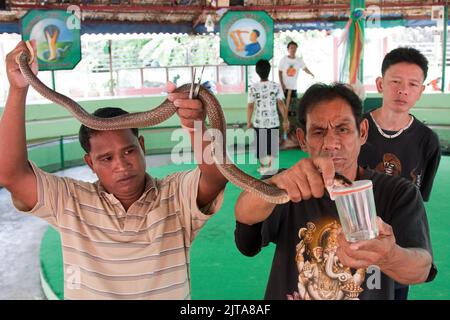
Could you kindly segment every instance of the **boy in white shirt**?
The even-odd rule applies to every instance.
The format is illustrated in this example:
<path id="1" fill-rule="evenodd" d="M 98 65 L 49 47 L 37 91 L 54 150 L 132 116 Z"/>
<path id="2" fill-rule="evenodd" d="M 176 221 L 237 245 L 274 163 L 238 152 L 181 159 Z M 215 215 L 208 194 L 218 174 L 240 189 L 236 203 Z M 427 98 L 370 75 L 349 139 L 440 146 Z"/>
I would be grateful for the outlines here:
<path id="1" fill-rule="evenodd" d="M 297 103 L 297 83 L 299 72 L 301 69 L 313 77 L 315 76 L 307 67 L 304 61 L 301 57 L 297 57 L 296 54 L 298 46 L 296 42 L 292 41 L 287 44 L 288 54 L 280 60 L 278 68 L 279 70 L 279 78 L 282 89 L 286 98 L 286 104 L 288 111 L 288 115 L 291 120 L 291 127 L 284 131 L 285 135 L 285 139 L 290 138 L 288 141 L 283 141 L 283 147 L 287 148 L 299 146 L 297 140 L 295 137 L 295 132 L 296 128 L 295 124 Z"/>
<path id="2" fill-rule="evenodd" d="M 279 143 L 278 139 L 280 122 L 277 107 L 283 118 L 283 130 L 289 129 L 289 122 L 287 116 L 287 109 L 283 101 L 284 97 L 279 84 L 268 80 L 271 66 L 267 60 L 259 60 L 256 64 L 256 72 L 259 76 L 261 81 L 250 86 L 248 94 L 248 103 L 247 128 L 254 128 L 256 133 L 257 143 L 257 157 L 260 163 L 260 168 L 257 170 L 262 174 L 267 174 L 272 168 L 272 157 L 277 154 Z M 254 110 L 255 114 L 252 121 Z"/>

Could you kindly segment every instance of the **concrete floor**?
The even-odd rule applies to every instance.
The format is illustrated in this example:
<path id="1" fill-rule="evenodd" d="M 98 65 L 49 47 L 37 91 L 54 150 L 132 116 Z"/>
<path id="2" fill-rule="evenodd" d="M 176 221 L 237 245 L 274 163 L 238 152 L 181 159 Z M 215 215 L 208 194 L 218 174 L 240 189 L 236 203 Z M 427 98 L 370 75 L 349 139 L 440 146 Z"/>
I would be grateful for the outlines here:
<path id="1" fill-rule="evenodd" d="M 46 299 L 41 288 L 39 271 L 40 267 L 39 250 L 42 237 L 47 228 L 48 224 L 44 221 L 37 218 L 20 213 L 13 207 L 9 192 L 2 188 L 0 191 L 0 300 L 19 299 L 27 300 Z M 87 166 L 68 169 L 57 173 L 57 174 L 84 180 L 87 181 L 95 181 L 96 177 Z M 171 163 L 169 155 L 146 156 L 147 168 L 162 166 Z"/>

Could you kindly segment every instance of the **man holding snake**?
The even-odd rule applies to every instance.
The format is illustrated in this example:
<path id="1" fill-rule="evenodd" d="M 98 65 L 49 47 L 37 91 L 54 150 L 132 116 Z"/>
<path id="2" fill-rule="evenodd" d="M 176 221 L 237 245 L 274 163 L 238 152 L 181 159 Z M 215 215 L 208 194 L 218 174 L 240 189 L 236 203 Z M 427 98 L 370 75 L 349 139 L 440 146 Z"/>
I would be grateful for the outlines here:
<path id="1" fill-rule="evenodd" d="M 7 74 L 10 86 L 8 97 L 0 124 L 0 184 L 10 191 L 14 205 L 18 210 L 44 219 L 60 232 L 63 252 L 65 285 L 64 292 L 65 299 L 190 299 L 190 249 L 192 242 L 201 228 L 212 215 L 218 211 L 223 200 L 223 191 L 227 181 L 214 165 L 202 160 L 203 151 L 210 144 L 203 140 L 201 150 L 194 150 L 199 166 L 193 170 L 175 173 L 161 180 L 152 177 L 145 172 L 144 140 L 135 129 L 96 131 L 81 125 L 79 136 L 81 145 L 86 152 L 84 160 L 99 179 L 96 183 L 88 183 L 47 173 L 41 170 L 27 158 L 25 123 L 25 104 L 28 86 L 19 69 L 16 58 L 21 52 L 28 50 L 23 41 L 6 57 Z M 201 100 L 189 99 L 186 93 L 173 93 L 175 86 L 168 83 L 169 99 L 175 104 L 182 125 L 189 133 L 193 143 L 194 135 L 194 121 L 204 121 L 205 113 Z M 106 118 L 128 113 L 120 108 L 103 108 L 95 112 L 96 116 Z M 31 66 L 36 75 L 38 67 L 35 59 Z M 35 42 L 32 49 L 36 52 Z"/>

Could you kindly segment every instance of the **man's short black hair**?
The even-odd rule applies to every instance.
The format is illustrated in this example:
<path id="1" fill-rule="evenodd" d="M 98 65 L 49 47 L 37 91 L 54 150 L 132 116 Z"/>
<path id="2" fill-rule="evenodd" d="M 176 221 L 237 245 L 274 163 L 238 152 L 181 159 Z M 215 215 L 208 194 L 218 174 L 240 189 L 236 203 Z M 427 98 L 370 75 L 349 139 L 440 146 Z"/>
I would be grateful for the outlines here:
<path id="1" fill-rule="evenodd" d="M 270 72 L 271 66 L 268 60 L 261 59 L 257 61 L 255 68 L 256 73 L 258 74 L 262 81 L 263 80 L 267 80 Z"/>
<path id="2" fill-rule="evenodd" d="M 298 124 L 303 129 L 306 135 L 306 117 L 309 111 L 318 104 L 325 101 L 330 101 L 339 98 L 347 102 L 350 106 L 355 119 L 356 126 L 358 131 L 362 120 L 362 103 L 360 99 L 348 85 L 340 83 L 336 83 L 329 85 L 321 83 L 316 83 L 306 90 L 299 103 L 298 110 Z"/>
<path id="3" fill-rule="evenodd" d="M 389 52 L 384 58 L 382 64 L 382 75 L 384 76 L 388 68 L 393 65 L 404 62 L 407 63 L 414 64 L 418 66 L 422 69 L 424 77 L 424 81 L 427 77 L 428 67 L 428 61 L 426 57 L 422 53 L 416 49 L 409 47 L 399 47 Z"/>
<path id="4" fill-rule="evenodd" d="M 260 31 L 256 29 L 251 30 L 256 33 L 257 37 L 261 36 L 260 35 Z"/>
<path id="5" fill-rule="evenodd" d="M 89 128 L 82 124 L 79 131 L 79 141 L 82 147 L 86 153 L 89 153 L 91 149 L 90 138 L 94 135 L 100 131 Z M 112 107 L 106 107 L 104 108 L 100 108 L 95 111 L 92 115 L 102 118 L 110 118 L 126 114 L 128 114 L 128 112 L 120 108 Z M 129 128 L 137 138 L 139 134 L 137 128 Z"/>
<path id="6" fill-rule="evenodd" d="M 298 49 L 298 44 L 294 41 L 290 41 L 287 46 L 288 50 L 290 46 L 293 45 L 295 45 Z"/>

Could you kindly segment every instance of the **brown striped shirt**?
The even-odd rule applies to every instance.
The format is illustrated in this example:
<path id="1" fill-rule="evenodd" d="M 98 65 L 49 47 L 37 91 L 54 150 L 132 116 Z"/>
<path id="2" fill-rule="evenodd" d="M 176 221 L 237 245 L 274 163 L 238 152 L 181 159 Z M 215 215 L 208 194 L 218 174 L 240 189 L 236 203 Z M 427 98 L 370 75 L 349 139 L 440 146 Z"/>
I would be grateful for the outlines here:
<path id="1" fill-rule="evenodd" d="M 64 264 L 64 299 L 190 299 L 190 274 L 189 269 L 191 244 L 201 228 L 214 212 L 218 211 L 223 200 L 223 190 L 219 195 L 208 207 L 200 211 L 196 202 L 200 171 L 198 167 L 194 170 L 175 173 L 161 180 L 147 176 L 145 190 L 141 197 L 126 212 L 120 202 L 113 195 L 106 192 L 99 182 L 89 183 L 47 173 L 32 164 L 37 180 L 37 188 L 38 200 L 36 205 L 29 213 L 44 219 L 60 231 Z"/>

